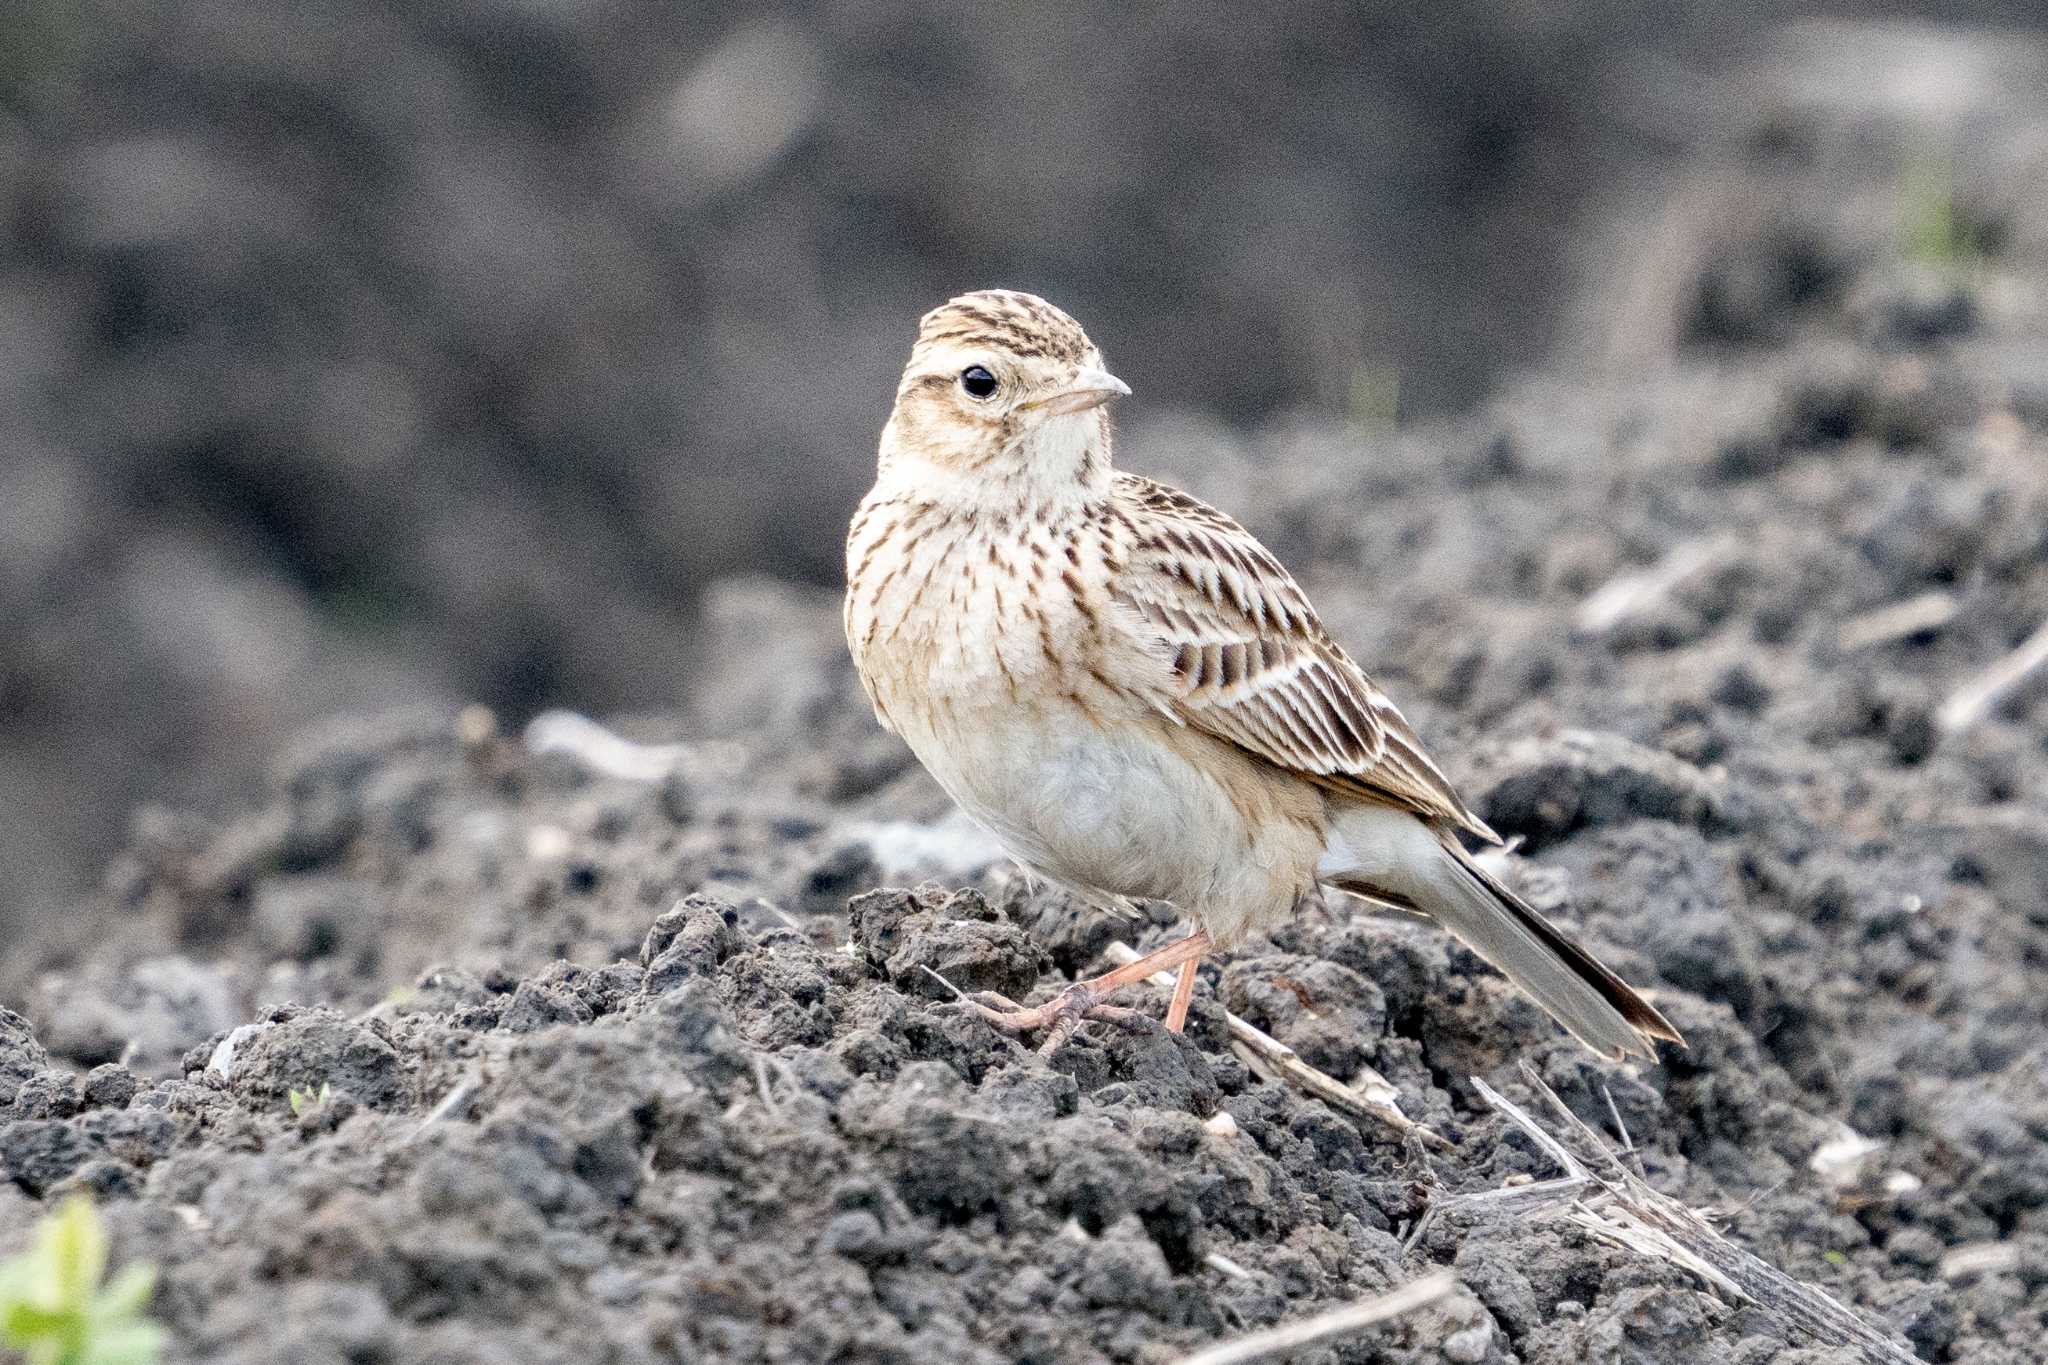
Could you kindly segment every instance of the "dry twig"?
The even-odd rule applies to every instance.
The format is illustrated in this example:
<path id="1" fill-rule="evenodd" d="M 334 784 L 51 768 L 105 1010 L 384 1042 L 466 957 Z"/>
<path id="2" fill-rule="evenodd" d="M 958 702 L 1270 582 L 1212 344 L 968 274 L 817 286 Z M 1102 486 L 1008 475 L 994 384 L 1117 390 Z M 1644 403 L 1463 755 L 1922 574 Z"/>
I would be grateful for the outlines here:
<path id="1" fill-rule="evenodd" d="M 1637 1175 L 1646 1178 L 1646 1172 L 1640 1154 L 1637 1150 L 1616 1105 L 1609 1086 L 1603 1081 L 1602 1092 L 1609 1113 L 1613 1121 L 1625 1155 L 1632 1161 Z"/>
<path id="2" fill-rule="evenodd" d="M 1589 1167 L 1524 1110 L 1475 1077 L 1473 1083 L 1485 1100 L 1518 1127 L 1565 1172 L 1564 1178 L 1511 1189 L 1488 1191 L 1444 1201 L 1442 1207 L 1454 1208 L 1509 1201 L 1557 1206 L 1566 1220 L 1620 1247 L 1682 1266 L 1731 1302 L 1752 1305 L 1798 1339 L 1824 1345 L 1855 1345 L 1875 1365 L 1915 1365 L 1916 1357 L 1825 1293 L 1791 1278 L 1723 1238 L 1695 1211 L 1654 1189 L 1630 1170 L 1593 1130 L 1576 1117 L 1525 1062 L 1522 1071 L 1524 1082 L 1548 1103 L 1563 1131 L 1597 1159 Z"/>
<path id="3" fill-rule="evenodd" d="M 1414 1311 L 1445 1297 L 1457 1286 L 1456 1276 L 1449 1270 L 1440 1270 L 1421 1277 L 1386 1294 L 1325 1312 L 1301 1321 L 1260 1331 L 1183 1357 L 1178 1365 L 1243 1365 L 1280 1359 L 1300 1348 L 1323 1342 Z"/>
<path id="4" fill-rule="evenodd" d="M 482 1076 L 473 1072 L 463 1076 L 432 1108 L 408 1137 L 407 1142 L 417 1141 L 437 1124 L 461 1111 L 482 1087 Z"/>
<path id="5" fill-rule="evenodd" d="M 1583 599 L 1574 617 L 1574 628 L 1583 635 L 1601 637 L 1628 621 L 1649 614 L 1679 589 L 1695 580 L 1734 562 L 1740 555 L 1740 543 L 1732 537 L 1724 536 L 1682 544 L 1650 568 L 1614 578 Z"/>
<path id="6" fill-rule="evenodd" d="M 2044 623 L 2015 650 L 1952 692 L 1936 714 L 1937 725 L 1945 732 L 1955 733 L 1968 729 L 1981 720 L 2035 671 L 2048 664 L 2048 621 Z"/>
<path id="7" fill-rule="evenodd" d="M 1447 1151 L 1451 1144 L 1434 1131 L 1406 1117 L 1399 1108 L 1397 1090 L 1369 1067 L 1361 1072 L 1364 1088 L 1348 1085 L 1305 1063 L 1293 1049 L 1227 1009 L 1226 1019 L 1234 1048 L 1247 1064 L 1319 1098 L 1341 1112 L 1381 1123 L 1404 1135 L 1412 1133 L 1431 1147 Z M 1137 960 L 1140 955 L 1127 945 L 1117 941 L 1108 946 L 1107 955 L 1120 966 Z M 1162 971 L 1147 979 L 1169 990 L 1174 986 L 1174 974 Z"/>

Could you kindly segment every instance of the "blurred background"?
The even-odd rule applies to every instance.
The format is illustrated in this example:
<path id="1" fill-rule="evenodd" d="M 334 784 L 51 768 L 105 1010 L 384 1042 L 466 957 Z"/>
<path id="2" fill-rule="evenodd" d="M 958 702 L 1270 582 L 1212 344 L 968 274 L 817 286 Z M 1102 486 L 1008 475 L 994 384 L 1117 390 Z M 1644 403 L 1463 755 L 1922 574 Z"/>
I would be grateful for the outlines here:
<path id="1" fill-rule="evenodd" d="M 1750 339 L 1776 315 L 1749 305 L 1827 283 L 1796 238 L 1716 264 L 1730 242 L 1770 241 L 1774 175 L 1823 171 L 1914 214 L 1913 177 L 1937 177 L 1940 231 L 2048 240 L 2039 3 L 1834 4 L 1492 0 L 1447 3 L 964 7 L 897 0 L 694 6 L 644 0 L 15 0 L 0 23 L 0 933 L 61 909 L 95 878 L 141 800 L 226 801 L 308 719 L 345 707 L 481 700 L 515 724 L 543 705 L 660 711 L 692 688 L 695 602 L 707 581 L 741 570 L 833 583 L 845 516 L 869 479 L 874 438 L 919 312 L 957 291 L 996 284 L 1044 292 L 1080 317 L 1136 390 L 1127 447 L 1168 461 L 1189 432 L 1275 428 L 1308 417 L 1379 428 L 1470 408 L 1516 371 L 1654 366 L 1677 345 Z"/>

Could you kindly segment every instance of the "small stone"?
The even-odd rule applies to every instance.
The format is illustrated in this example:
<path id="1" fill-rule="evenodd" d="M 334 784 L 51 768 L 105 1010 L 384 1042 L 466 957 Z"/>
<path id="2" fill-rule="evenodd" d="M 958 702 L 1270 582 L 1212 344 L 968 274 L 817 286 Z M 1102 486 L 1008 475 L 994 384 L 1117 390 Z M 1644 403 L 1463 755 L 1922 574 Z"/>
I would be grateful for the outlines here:
<path id="1" fill-rule="evenodd" d="M 528 981 L 520 984 L 500 1018 L 499 1027 L 512 1033 L 530 1033 L 552 1025 L 591 1022 L 594 1012 L 570 990 L 562 985 Z"/>
<path id="2" fill-rule="evenodd" d="M 664 813 L 675 825 L 684 826 L 693 822 L 697 813 L 697 803 L 694 790 L 680 772 L 671 771 L 662 781 L 659 792 L 659 802 Z"/>
<path id="3" fill-rule="evenodd" d="M 837 1215 L 830 1220 L 819 1242 L 819 1249 L 864 1264 L 874 1263 L 884 1246 L 885 1238 L 881 1222 L 874 1214 L 865 1210 L 850 1210 Z"/>
<path id="4" fill-rule="evenodd" d="M 11 1123 L 0 1129 L 0 1176 L 10 1179 L 28 1193 L 39 1197 L 90 1160 L 101 1154 L 98 1146 L 65 1122 L 54 1120 L 31 1120 Z"/>
<path id="5" fill-rule="evenodd" d="M 37 1040 L 32 1027 L 24 1017 L 8 1009 L 0 1008 L 0 1106 L 9 1103 L 18 1085 L 49 1065 L 49 1054 Z"/>
<path id="6" fill-rule="evenodd" d="M 713 975 L 719 965 L 743 948 L 735 907 L 709 896 L 693 893 L 663 915 L 649 928 L 640 952 L 640 961 L 646 972 L 643 989 L 648 995 L 663 993 L 690 978 Z"/>
<path id="7" fill-rule="evenodd" d="M 1713 696 L 1714 701 L 1740 711 L 1753 714 L 1761 712 L 1771 699 L 1770 689 L 1745 664 L 1736 664 L 1723 673 L 1716 686 Z"/>
<path id="8" fill-rule="evenodd" d="M 906 923 L 914 915 L 934 907 L 942 894 L 935 886 L 922 886 L 913 890 L 882 889 L 854 897 L 848 905 L 850 942 L 873 967 L 881 967 L 898 946 Z"/>
<path id="9" fill-rule="evenodd" d="M 1458 1365 L 1478 1365 L 1486 1359 L 1494 1336 L 1491 1321 L 1483 1321 L 1476 1325 L 1459 1331 L 1446 1338 L 1441 1349 L 1443 1356 Z"/>
<path id="10" fill-rule="evenodd" d="M 81 1102 L 77 1083 L 71 1075 L 62 1071 L 46 1070 L 22 1082 L 16 1091 L 12 1112 L 15 1117 L 23 1119 L 61 1119 L 70 1117 L 79 1111 Z"/>
<path id="11" fill-rule="evenodd" d="M 1940 1265 L 1946 1248 L 1941 1239 L 1927 1228 L 1914 1226 L 1900 1229 L 1887 1240 L 1886 1249 L 1895 1261 L 1908 1265 L 1921 1272 L 1932 1272 Z"/>
<path id="12" fill-rule="evenodd" d="M 228 1076 L 233 1089 L 246 1098 L 283 1107 L 291 1090 L 318 1092 L 324 1084 L 333 1093 L 347 1092 L 365 1106 L 378 1109 L 398 1108 L 409 1097 L 404 1068 L 395 1049 L 373 1024 L 359 1023 L 323 1006 L 279 1018 L 240 1044 Z"/>
<path id="13" fill-rule="evenodd" d="M 1608 733 L 1568 731 L 1554 738 L 1525 739 L 1510 746 L 1493 766 L 1494 776 L 1478 794 L 1480 814 L 1503 835 L 1523 834 L 1532 850 L 1556 841 L 1581 828 L 1618 825 L 1641 819 L 1662 820 L 1712 831 L 1728 823 L 1727 800 L 1721 788 L 1700 769 L 1676 757 Z"/>
<path id="14" fill-rule="evenodd" d="M 142 1173 L 124 1161 L 103 1158 L 87 1161 L 49 1191 L 54 1197 L 73 1192 L 88 1194 L 96 1203 L 116 1198 L 133 1198 L 141 1193 L 143 1185 Z"/>
<path id="15" fill-rule="evenodd" d="M 124 1108 L 139 1090 L 139 1081 L 127 1068 L 115 1063 L 107 1063 L 93 1068 L 85 1079 L 83 1090 L 85 1105 L 92 1108 Z"/>
<path id="16" fill-rule="evenodd" d="M 953 999 L 952 987 L 966 993 L 990 991 L 1015 998 L 1027 993 L 1051 964 L 1050 954 L 977 891 L 967 890 L 951 895 L 932 885 L 909 890 L 882 890 L 854 898 L 849 907 L 852 940 L 871 966 L 880 969 L 899 990 L 936 1000 Z"/>
<path id="17" fill-rule="evenodd" d="M 1130 1308 L 1150 1310 L 1174 1300 L 1174 1281 L 1161 1249 L 1133 1216 L 1127 1215 L 1105 1229 L 1100 1237 L 1091 1240 L 1083 1230 L 1078 1240 L 1086 1247 L 1081 1258 L 1082 1268 L 1074 1287 L 1091 1308 Z"/>

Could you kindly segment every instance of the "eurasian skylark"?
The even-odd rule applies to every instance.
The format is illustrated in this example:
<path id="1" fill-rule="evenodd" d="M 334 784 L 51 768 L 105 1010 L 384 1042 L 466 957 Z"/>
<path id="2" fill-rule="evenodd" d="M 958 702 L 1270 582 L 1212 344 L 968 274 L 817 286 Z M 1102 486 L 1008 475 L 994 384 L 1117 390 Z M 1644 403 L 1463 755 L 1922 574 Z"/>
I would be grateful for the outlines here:
<path id="1" fill-rule="evenodd" d="M 1197 931 L 1133 964 L 1075 985 L 1036 1010 L 984 1002 L 989 1018 L 1018 1031 L 1050 1026 L 1049 1052 L 1084 1018 L 1129 1014 L 1102 1005 L 1109 993 L 1167 967 L 1180 967 L 1167 1027 L 1183 1027 L 1199 957 L 1274 924 L 1326 884 L 1431 916 L 1509 977 L 1578 1038 L 1605 1056 L 1654 1055 L 1654 1040 L 1683 1041 L 1656 1009 L 1472 860 L 1459 838 L 1499 839 L 1458 796 L 1396 707 L 1327 634 L 1301 589 L 1273 555 L 1232 519 L 1174 488 L 1112 469 L 1107 402 L 1128 392 L 1072 317 L 1032 294 L 993 290 L 962 295 L 925 315 L 880 442 L 878 479 L 850 525 L 845 627 L 858 673 L 882 723 L 900 735 L 947 792 L 1028 870 L 1100 902 L 1165 899 L 1193 920 Z"/>

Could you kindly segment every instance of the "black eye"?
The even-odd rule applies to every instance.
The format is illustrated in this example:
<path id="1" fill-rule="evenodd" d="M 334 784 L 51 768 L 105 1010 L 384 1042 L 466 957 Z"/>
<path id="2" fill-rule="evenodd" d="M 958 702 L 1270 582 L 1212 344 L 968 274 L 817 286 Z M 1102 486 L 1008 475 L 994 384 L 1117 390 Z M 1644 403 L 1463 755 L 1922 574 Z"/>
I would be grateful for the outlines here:
<path id="1" fill-rule="evenodd" d="M 987 368 L 977 365 L 965 369 L 959 377 L 963 389 L 971 396 L 978 399 L 986 399 L 994 393 L 998 385 L 997 379 Z"/>

